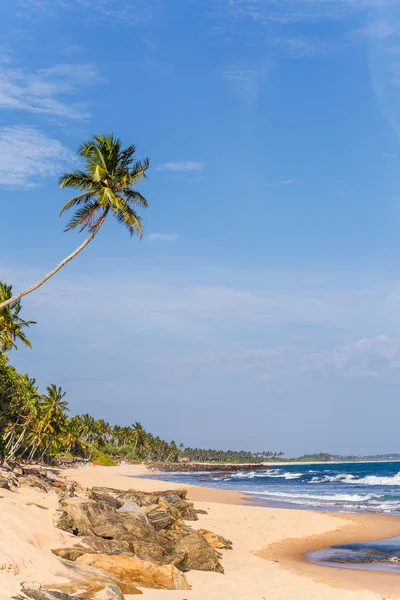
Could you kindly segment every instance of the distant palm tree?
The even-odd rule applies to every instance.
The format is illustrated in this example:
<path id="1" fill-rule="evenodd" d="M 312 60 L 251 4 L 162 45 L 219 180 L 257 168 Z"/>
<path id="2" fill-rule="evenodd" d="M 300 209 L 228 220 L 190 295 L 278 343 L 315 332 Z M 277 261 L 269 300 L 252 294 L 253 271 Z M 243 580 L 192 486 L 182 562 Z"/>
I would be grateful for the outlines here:
<path id="1" fill-rule="evenodd" d="M 35 323 L 34 321 L 25 321 L 20 317 L 21 305 L 20 300 L 12 301 L 12 286 L 8 285 L 4 282 L 0 282 L 0 302 L 2 307 L 4 303 L 7 303 L 5 307 L 0 309 L 0 352 L 7 352 L 18 347 L 15 341 L 19 340 L 25 345 L 31 348 L 31 343 L 24 333 L 24 329 Z"/>
<path id="2" fill-rule="evenodd" d="M 59 214 L 74 207 L 75 211 L 65 230 L 66 231 L 78 228 L 89 231 L 89 235 L 81 245 L 38 282 L 15 296 L 4 300 L 0 302 L 0 310 L 37 289 L 82 251 L 96 235 L 109 214 L 113 215 L 119 223 L 126 226 L 131 236 L 135 233 L 141 237 L 143 232 L 141 219 L 134 208 L 138 206 L 146 209 L 148 202 L 133 186 L 139 183 L 146 176 L 146 172 L 149 167 L 149 158 L 142 161 L 134 159 L 136 149 L 133 144 L 122 150 L 120 140 L 112 135 L 95 135 L 90 139 L 82 143 L 77 154 L 86 160 L 86 166 L 84 170 L 76 170 L 61 177 L 59 184 L 61 188 L 74 188 L 82 192 L 67 202 Z"/>

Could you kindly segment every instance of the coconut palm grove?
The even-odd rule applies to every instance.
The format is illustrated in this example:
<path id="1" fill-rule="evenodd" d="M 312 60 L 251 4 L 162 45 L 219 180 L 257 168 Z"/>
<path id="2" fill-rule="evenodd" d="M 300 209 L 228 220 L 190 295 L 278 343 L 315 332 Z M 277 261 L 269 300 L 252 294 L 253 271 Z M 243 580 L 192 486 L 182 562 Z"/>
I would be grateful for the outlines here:
<path id="1" fill-rule="evenodd" d="M 136 210 L 147 208 L 149 202 L 135 187 L 144 178 L 149 167 L 149 159 L 139 160 L 135 157 L 136 149 L 134 145 L 123 148 L 120 140 L 111 134 L 94 136 L 81 144 L 77 154 L 84 163 L 83 168 L 61 176 L 59 183 L 60 188 L 72 188 L 80 192 L 66 203 L 59 214 L 74 210 L 64 231 L 75 229 L 85 230 L 90 234 L 78 248 L 35 284 L 25 290 L 14 294 L 11 282 L 0 281 L 0 452 L 3 459 L 51 462 L 60 457 L 77 457 L 111 466 L 119 459 L 146 461 L 177 461 L 180 456 L 199 462 L 209 461 L 258 462 L 283 455 L 268 451 L 255 454 L 243 451 L 204 450 L 180 447 L 173 441 L 168 442 L 146 431 L 138 421 L 132 425 L 111 424 L 90 414 L 70 415 L 66 398 L 67 392 L 52 382 L 41 392 L 31 375 L 20 373 L 12 364 L 10 356 L 22 344 L 31 348 L 28 329 L 39 324 L 22 318 L 21 298 L 39 288 L 85 248 L 99 232 L 106 219 L 112 217 L 127 229 L 129 234 L 142 236 L 143 228 L 141 216 Z"/>

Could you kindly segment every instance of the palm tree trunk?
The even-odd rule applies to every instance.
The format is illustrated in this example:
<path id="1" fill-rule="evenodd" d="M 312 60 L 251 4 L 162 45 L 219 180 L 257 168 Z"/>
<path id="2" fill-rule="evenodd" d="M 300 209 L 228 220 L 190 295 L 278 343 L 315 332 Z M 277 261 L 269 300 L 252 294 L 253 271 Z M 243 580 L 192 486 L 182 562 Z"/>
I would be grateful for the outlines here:
<path id="1" fill-rule="evenodd" d="M 78 248 L 57 265 L 54 269 L 49 272 L 48 274 L 35 284 L 25 290 L 1 303 L 0 304 L 0 309 L 1 309 L 18 300 L 24 296 L 34 291 L 40 287 L 49 279 L 54 275 L 63 267 L 80 253 L 92 240 L 98 232 L 104 221 L 107 215 L 108 209 L 106 210 L 96 226 L 91 233 Z"/>

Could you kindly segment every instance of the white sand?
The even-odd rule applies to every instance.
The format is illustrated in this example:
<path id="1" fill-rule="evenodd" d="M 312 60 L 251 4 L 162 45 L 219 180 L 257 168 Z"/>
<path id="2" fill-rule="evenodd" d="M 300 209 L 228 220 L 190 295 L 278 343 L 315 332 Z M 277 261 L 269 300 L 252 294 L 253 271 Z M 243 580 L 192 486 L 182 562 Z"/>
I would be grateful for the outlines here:
<path id="1" fill-rule="evenodd" d="M 353 589 L 341 589 L 338 584 L 342 570 L 328 569 L 330 573 L 335 571 L 336 580 L 330 585 L 308 577 L 307 565 L 303 566 L 302 574 L 292 572 L 272 561 L 255 556 L 255 552 L 261 551 L 270 545 L 291 538 L 303 539 L 349 527 L 349 520 L 316 512 L 262 508 L 237 505 L 242 499 L 237 493 L 189 486 L 183 486 L 189 488 L 189 497 L 196 502 L 196 507 L 208 510 L 208 515 L 200 515 L 200 521 L 193 523 L 195 528 L 204 527 L 233 540 L 234 550 L 225 552 L 222 561 L 226 575 L 191 571 L 186 575 L 192 587 L 191 592 L 144 590 L 143 600 L 313 600 L 374 600 L 400 598 L 400 580 L 391 578 L 392 585 L 388 593 L 386 575 L 376 574 L 376 583 L 382 582 L 382 594 L 364 590 L 362 572 L 355 572 L 354 580 L 347 579 L 344 586 Z M 49 549 L 76 542 L 76 538 L 54 528 L 51 520 L 57 505 L 56 495 L 25 488 L 13 493 L 1 491 L 0 546 L 0 598 L 10 600 L 19 590 L 20 583 L 27 580 L 51 583 L 65 572 L 59 559 L 52 554 Z M 133 488 L 149 491 L 159 489 L 183 487 L 153 480 L 133 479 L 127 475 L 144 474 L 143 466 L 110 468 L 85 468 L 67 471 L 68 476 L 87 487 L 95 485 L 126 489 Z M 35 506 L 28 506 L 28 502 L 34 502 L 49 509 L 44 510 Z M 399 590 L 398 596 L 392 589 Z"/>

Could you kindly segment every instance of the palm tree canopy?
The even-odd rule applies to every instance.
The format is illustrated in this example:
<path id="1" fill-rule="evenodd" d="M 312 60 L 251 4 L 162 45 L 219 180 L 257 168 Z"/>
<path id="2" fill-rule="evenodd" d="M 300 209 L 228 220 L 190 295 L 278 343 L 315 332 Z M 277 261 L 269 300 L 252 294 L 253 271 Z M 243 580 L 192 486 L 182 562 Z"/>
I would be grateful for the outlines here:
<path id="1" fill-rule="evenodd" d="M 118 222 L 126 226 L 131 235 L 135 233 L 141 237 L 143 232 L 141 219 L 136 211 L 137 207 L 146 208 L 148 204 L 147 200 L 133 187 L 146 177 L 146 172 L 149 167 L 149 158 L 142 161 L 135 159 L 136 146 L 132 145 L 122 150 L 120 139 L 111 134 L 101 136 L 96 134 L 90 139 L 82 143 L 77 154 L 85 159 L 86 164 L 84 169 L 64 174 L 60 179 L 59 184 L 61 188 L 71 187 L 82 192 L 67 202 L 61 211 L 60 215 L 65 211 L 73 208 L 75 211 L 66 227 L 66 231 L 77 228 L 92 232 L 98 228 L 110 211 Z"/>
<path id="2" fill-rule="evenodd" d="M 31 343 L 24 333 L 24 329 L 35 323 L 34 321 L 25 321 L 20 317 L 21 305 L 20 299 L 0 309 L 0 352 L 7 352 L 18 347 L 15 341 L 19 340 L 25 345 L 31 348 Z M 12 297 L 12 286 L 0 281 L 0 303 L 9 299 Z"/>

